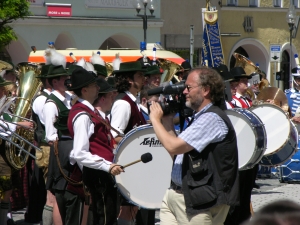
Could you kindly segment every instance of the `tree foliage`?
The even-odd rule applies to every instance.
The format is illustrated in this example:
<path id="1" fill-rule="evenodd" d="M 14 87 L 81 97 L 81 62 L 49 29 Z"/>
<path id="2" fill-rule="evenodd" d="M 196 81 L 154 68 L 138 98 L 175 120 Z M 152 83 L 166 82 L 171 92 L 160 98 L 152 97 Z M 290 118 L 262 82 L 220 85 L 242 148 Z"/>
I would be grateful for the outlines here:
<path id="1" fill-rule="evenodd" d="M 9 24 L 18 19 L 23 19 L 27 16 L 31 15 L 30 11 L 29 10 L 29 2 L 26 0 L 0 0 L 0 49 L 5 46 L 9 44 L 12 40 L 17 40 L 17 37 L 13 29 Z"/>

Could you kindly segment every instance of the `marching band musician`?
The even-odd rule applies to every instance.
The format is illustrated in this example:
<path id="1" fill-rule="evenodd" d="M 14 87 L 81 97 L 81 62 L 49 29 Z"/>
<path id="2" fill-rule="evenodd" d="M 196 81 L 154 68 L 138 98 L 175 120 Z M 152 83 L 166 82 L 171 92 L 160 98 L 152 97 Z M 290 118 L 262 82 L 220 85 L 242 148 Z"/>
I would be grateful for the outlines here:
<path id="1" fill-rule="evenodd" d="M 121 133 L 125 134 L 134 128 L 134 127 L 146 124 L 146 122 L 141 112 L 138 102 L 137 96 L 144 86 L 145 80 L 144 72 L 146 72 L 146 69 L 143 64 L 138 61 L 133 62 L 125 62 L 120 64 L 119 70 L 113 72 L 115 75 L 116 83 L 116 87 L 119 93 L 113 105 L 111 112 L 111 125 Z M 138 207 L 131 204 L 123 198 L 121 201 L 121 205 L 120 214 L 118 220 L 118 225 L 129 225 L 134 223 L 135 216 L 137 219 L 137 224 L 141 225 L 145 224 L 147 225 L 154 224 L 155 216 L 155 210 L 149 210 L 141 209 L 136 217 Z M 121 141 L 122 137 L 119 137 L 115 131 L 112 131 L 112 134 L 118 144 Z"/>
<path id="2" fill-rule="evenodd" d="M 7 215 L 9 207 L 11 193 L 13 188 L 11 178 L 12 169 L 10 167 L 5 154 L 5 146 L 6 141 L 2 139 L 0 146 L 0 168 L 1 166 L 0 175 L 0 190 L 1 194 L 0 207 L 0 224 L 14 224 L 12 218 L 8 218 Z M 13 132 L 19 127 L 16 124 L 8 123 L 12 121 L 10 115 L 3 113 L 1 122 L 0 122 L 3 127 L 0 128 L 1 136 L 8 137 L 12 134 L 4 128 L 7 128 Z M 13 82 L 9 82 L 5 81 L 1 76 L 0 78 L 0 99 L 6 98 L 7 92 L 5 86 L 13 84 Z M 25 122 L 16 122 L 24 128 L 28 127 L 29 128 L 33 128 L 33 122 L 23 121 Z"/>
<path id="3" fill-rule="evenodd" d="M 292 76 L 293 88 L 285 90 L 285 93 L 288 100 L 288 104 L 291 112 L 291 120 L 296 123 L 299 124 L 300 122 L 300 101 L 298 100 L 300 97 L 300 67 L 296 67 L 292 69 Z"/>
<path id="4" fill-rule="evenodd" d="M 71 101 L 70 94 L 65 93 L 67 90 L 64 84 L 66 79 L 68 79 L 69 75 L 62 65 L 50 65 L 47 77 L 49 83 L 53 89 L 46 102 L 43 109 L 43 116 L 45 124 L 45 139 L 48 144 L 53 147 L 53 143 L 59 139 L 59 135 L 57 130 L 54 126 L 54 123 L 60 112 L 71 109 L 70 102 Z M 65 193 L 64 192 L 67 183 L 64 179 L 54 180 L 52 172 L 50 175 L 50 169 L 53 163 L 52 160 L 57 160 L 54 158 L 50 158 L 49 163 L 49 172 L 47 178 L 46 184 L 47 194 L 47 202 L 44 208 L 43 217 L 43 224 L 48 225 L 52 225 L 52 217 L 54 224 L 63 224 L 62 218 L 60 214 L 60 210 L 63 210 L 64 206 L 59 206 L 57 203 L 56 198 L 64 198 Z M 79 201 L 74 196 L 74 202 Z M 53 209 L 53 217 L 51 215 Z M 54 151 L 52 148 L 50 151 Z M 51 193 L 54 191 L 56 193 Z"/>
<path id="5" fill-rule="evenodd" d="M 187 61 L 185 61 L 181 63 L 181 67 L 184 69 L 179 71 L 175 74 L 178 76 L 178 80 L 180 81 L 185 80 L 189 72 L 192 68 L 190 62 L 186 60 Z"/>
<path id="6" fill-rule="evenodd" d="M 258 165 L 255 165 L 254 168 L 246 170 L 239 171 L 239 182 L 240 202 L 239 206 L 231 207 L 228 214 L 224 225 L 236 225 L 240 224 L 245 221 L 250 219 L 251 215 L 250 211 L 251 193 L 255 183 L 256 176 L 258 169 Z M 234 107 L 243 108 L 248 108 L 252 106 L 252 100 L 245 96 L 248 88 L 248 79 L 251 79 L 251 75 L 246 75 L 246 73 L 242 67 L 234 67 L 230 72 L 233 76 L 237 83 L 235 88 L 237 93 L 233 96 L 232 103 Z"/>
<path id="7" fill-rule="evenodd" d="M 101 83 L 101 81 L 97 81 L 96 74 L 89 72 L 82 68 L 78 68 L 73 71 L 71 78 L 71 88 L 68 89 L 73 91 L 79 97 L 77 102 L 73 106 L 69 113 L 68 126 L 70 133 L 74 140 L 74 147 L 70 154 L 70 160 L 73 165 L 76 161 L 82 170 L 83 183 L 87 186 L 91 194 L 93 210 L 93 225 L 99 225 L 110 224 L 117 225 L 117 218 L 119 210 L 117 202 L 118 196 L 117 189 L 114 187 L 115 183 L 112 177 L 124 172 L 120 165 L 112 164 L 113 156 L 113 138 L 110 132 L 110 127 L 109 122 L 102 117 L 97 109 L 92 105 L 99 96 L 99 87 L 97 82 L 100 82 L 100 87 L 105 92 L 109 92 L 107 96 L 107 103 L 103 104 L 103 94 L 95 104 L 102 110 L 101 114 L 105 117 L 103 111 L 107 111 L 111 106 L 110 97 L 111 90 L 109 85 Z"/>
<path id="8" fill-rule="evenodd" d="M 48 81 L 47 76 L 50 65 L 43 65 L 41 69 L 41 74 L 37 77 L 42 81 L 43 88 L 42 92 L 33 100 L 32 107 L 32 119 L 37 125 L 34 135 L 35 145 L 39 147 L 43 152 L 36 151 L 36 158 L 35 163 L 33 167 L 33 172 L 32 176 L 31 185 L 29 189 L 29 199 L 27 208 L 27 212 L 25 214 L 25 220 L 28 222 L 40 222 L 42 219 L 43 210 L 45 203 L 46 195 L 45 182 L 40 182 L 40 177 L 44 177 L 44 181 L 46 180 L 48 168 L 49 160 L 50 148 L 48 144 L 45 140 L 45 129 L 43 115 L 43 108 L 45 103 L 47 99 L 51 93 L 52 89 Z M 42 207 L 39 205 L 42 204 Z"/>
<path id="9" fill-rule="evenodd" d="M 147 67 L 147 72 L 145 74 L 146 76 L 145 85 L 157 87 L 160 86 L 161 81 L 161 77 L 163 73 L 163 70 L 156 65 L 152 65 Z"/>

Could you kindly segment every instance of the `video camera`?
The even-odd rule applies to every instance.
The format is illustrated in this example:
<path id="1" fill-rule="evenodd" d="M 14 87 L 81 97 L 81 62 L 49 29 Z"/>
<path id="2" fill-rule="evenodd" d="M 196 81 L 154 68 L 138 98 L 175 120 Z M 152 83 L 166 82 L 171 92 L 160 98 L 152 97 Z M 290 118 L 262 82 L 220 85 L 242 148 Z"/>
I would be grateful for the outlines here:
<path id="1" fill-rule="evenodd" d="M 185 104 L 186 100 L 185 96 L 183 92 L 185 88 L 185 81 L 181 81 L 181 82 L 163 87 L 160 87 L 148 90 L 147 94 L 149 95 L 147 96 L 162 94 L 166 96 L 167 94 L 167 98 L 163 102 L 159 102 L 160 105 L 163 111 L 164 115 L 167 115 L 171 113 L 179 113 L 180 117 L 184 117 L 185 118 L 193 115 L 193 110 L 189 108 L 187 108 Z M 150 107 L 151 103 L 148 103 L 148 110 L 150 114 Z"/>

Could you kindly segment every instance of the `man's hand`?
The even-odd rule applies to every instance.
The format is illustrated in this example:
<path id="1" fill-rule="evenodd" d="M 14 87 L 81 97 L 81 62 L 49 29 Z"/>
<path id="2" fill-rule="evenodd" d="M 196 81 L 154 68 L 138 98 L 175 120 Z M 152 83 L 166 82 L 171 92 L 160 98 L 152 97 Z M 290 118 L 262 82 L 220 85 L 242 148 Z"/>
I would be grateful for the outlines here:
<path id="1" fill-rule="evenodd" d="M 163 116 L 163 112 L 161 107 L 159 103 L 153 101 L 151 102 L 150 111 L 150 116 L 149 116 L 152 123 L 155 121 L 159 121 L 160 122 Z"/>
<path id="2" fill-rule="evenodd" d="M 294 116 L 294 118 L 293 116 L 291 120 L 296 123 L 299 124 L 300 122 L 300 116 Z"/>
<path id="3" fill-rule="evenodd" d="M 124 171 L 121 167 L 121 165 L 113 164 L 111 164 L 110 167 L 109 172 L 113 175 L 115 176 L 120 174 L 121 172 L 125 172 Z"/>
<path id="4" fill-rule="evenodd" d="M 33 122 L 24 121 L 22 122 L 18 122 L 18 126 L 19 124 L 18 128 L 22 127 L 26 129 L 32 129 L 34 127 Z"/>

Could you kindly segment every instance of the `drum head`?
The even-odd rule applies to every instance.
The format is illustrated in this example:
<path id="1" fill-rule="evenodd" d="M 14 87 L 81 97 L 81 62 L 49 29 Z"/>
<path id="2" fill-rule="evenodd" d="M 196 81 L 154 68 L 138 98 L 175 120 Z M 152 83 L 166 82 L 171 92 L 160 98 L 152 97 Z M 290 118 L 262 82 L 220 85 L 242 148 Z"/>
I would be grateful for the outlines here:
<path id="1" fill-rule="evenodd" d="M 246 166 L 251 159 L 254 153 L 254 151 L 256 147 L 256 137 L 249 120 L 242 114 L 236 111 L 232 110 L 227 110 L 225 111 L 231 122 L 233 126 L 236 133 L 237 139 L 238 153 L 239 163 L 239 167 L 240 169 Z"/>
<path id="2" fill-rule="evenodd" d="M 160 209 L 163 197 L 171 182 L 171 173 L 173 161 L 167 150 L 163 147 L 157 138 L 152 127 L 153 126 L 145 125 L 130 131 L 120 143 L 117 149 L 114 162 L 120 165 L 125 165 L 140 159 L 141 155 L 148 152 L 152 154 L 153 160 L 147 163 L 140 162 L 125 168 L 125 172 L 115 177 L 119 190 L 124 197 L 132 203 L 143 208 L 154 209 Z"/>
<path id="3" fill-rule="evenodd" d="M 249 109 L 254 113 L 260 118 L 264 125 L 266 130 L 267 140 L 267 147 L 265 152 L 264 155 L 268 155 L 276 153 L 279 150 L 283 147 L 288 140 L 290 135 L 291 126 L 289 118 L 287 116 L 284 111 L 277 106 L 276 106 L 272 104 L 262 104 Z"/>

